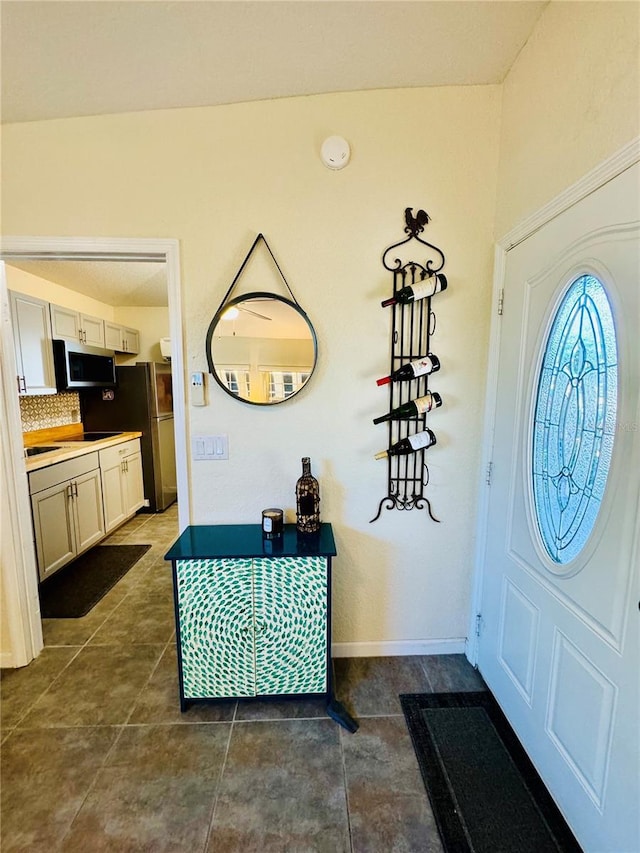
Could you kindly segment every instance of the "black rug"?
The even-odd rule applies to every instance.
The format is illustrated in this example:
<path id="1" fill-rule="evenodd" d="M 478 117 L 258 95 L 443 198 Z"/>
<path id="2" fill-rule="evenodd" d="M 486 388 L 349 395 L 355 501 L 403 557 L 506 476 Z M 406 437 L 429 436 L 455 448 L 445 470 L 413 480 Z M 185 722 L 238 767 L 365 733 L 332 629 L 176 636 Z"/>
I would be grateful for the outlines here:
<path id="1" fill-rule="evenodd" d="M 39 587 L 41 618 L 78 618 L 87 614 L 152 545 L 138 544 L 136 545 L 119 545 L 95 546 L 41 583 Z"/>
<path id="2" fill-rule="evenodd" d="M 446 853 L 580 853 L 581 849 L 493 697 L 488 691 L 465 693 L 417 694 L 402 695 L 400 699 L 423 778 Z"/>

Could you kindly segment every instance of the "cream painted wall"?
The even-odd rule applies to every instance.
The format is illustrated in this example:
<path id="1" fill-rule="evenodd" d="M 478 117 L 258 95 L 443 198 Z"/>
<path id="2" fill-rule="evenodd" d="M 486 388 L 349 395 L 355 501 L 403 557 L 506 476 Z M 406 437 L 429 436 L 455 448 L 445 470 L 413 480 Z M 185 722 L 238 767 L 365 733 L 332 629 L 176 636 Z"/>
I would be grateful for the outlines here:
<path id="1" fill-rule="evenodd" d="M 78 312 L 108 320 L 114 320 L 113 307 L 92 298 L 81 295 L 67 288 L 49 281 L 18 268 L 12 267 L 8 262 L 6 266 L 7 283 L 8 289 L 23 293 Z"/>
<path id="2" fill-rule="evenodd" d="M 169 313 L 167 307 L 115 307 L 114 312 L 114 321 L 121 325 L 127 326 L 138 330 L 140 334 L 140 350 L 137 355 L 130 357 L 123 355 L 117 355 L 117 364 L 134 364 L 139 361 L 163 362 L 159 344 L 160 338 L 169 336 Z"/>
<path id="3" fill-rule="evenodd" d="M 636 2 L 551 2 L 540 18 L 532 35 L 509 72 L 503 87 L 502 121 L 495 235 L 501 237 L 524 218 L 537 210 L 612 154 L 640 134 L 640 4 Z"/>
<path id="4" fill-rule="evenodd" d="M 491 271 L 500 102 L 500 87 L 490 86 L 343 94 L 218 107 L 31 123 L 4 128 L 3 227 L 10 234 L 173 237 L 181 240 L 187 370 L 207 370 L 203 343 L 209 323 L 257 232 L 264 232 L 297 298 L 315 325 L 319 346 L 318 368 L 307 387 L 291 401 L 276 407 L 254 407 L 231 399 L 209 381 L 206 407 L 188 410 L 190 432 L 229 434 L 230 461 L 191 463 L 192 522 L 259 522 L 262 507 L 280 505 L 293 520 L 295 484 L 302 456 L 309 455 L 321 485 L 323 518 L 334 524 L 339 554 L 334 565 L 334 641 L 371 653 L 427 647 L 429 643 L 465 637 L 470 590 Z M 378 304 L 392 289 L 391 275 L 380 266 L 383 249 L 404 236 L 404 208 L 424 207 L 433 218 L 425 237 L 445 251 L 450 288 L 433 302 L 439 322 L 433 345 L 444 365 L 432 387 L 443 395 L 444 405 L 431 419 L 439 444 L 429 452 L 431 479 L 428 493 L 441 524 L 432 523 L 423 512 L 384 512 L 379 522 L 368 524 L 386 490 L 386 466 L 372 457 L 386 442 L 386 430 L 370 421 L 387 408 L 387 392 L 374 382 L 389 366 L 390 314 Z M 352 163 L 337 173 L 323 167 L 317 154 L 323 138 L 342 133 L 352 144 Z"/>

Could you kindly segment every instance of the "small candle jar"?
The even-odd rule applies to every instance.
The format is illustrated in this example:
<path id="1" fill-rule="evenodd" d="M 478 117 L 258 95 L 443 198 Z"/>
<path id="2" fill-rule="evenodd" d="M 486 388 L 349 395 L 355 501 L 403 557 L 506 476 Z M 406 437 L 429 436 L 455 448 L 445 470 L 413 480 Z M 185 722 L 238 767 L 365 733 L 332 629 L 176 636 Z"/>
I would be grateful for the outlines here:
<path id="1" fill-rule="evenodd" d="M 283 510 L 276 508 L 269 508 L 262 511 L 262 530 L 263 538 L 270 540 L 279 539 L 283 533 Z"/>

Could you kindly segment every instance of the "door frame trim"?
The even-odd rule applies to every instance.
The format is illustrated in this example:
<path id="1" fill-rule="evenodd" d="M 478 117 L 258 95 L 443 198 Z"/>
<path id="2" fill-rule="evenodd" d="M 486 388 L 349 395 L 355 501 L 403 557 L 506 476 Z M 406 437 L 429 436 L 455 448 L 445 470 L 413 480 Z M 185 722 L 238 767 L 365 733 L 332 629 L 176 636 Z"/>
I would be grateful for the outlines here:
<path id="1" fill-rule="evenodd" d="M 165 238 L 115 238 L 7 236 L 0 240 L 0 291 L 3 326 L 11 324 L 7 316 L 5 324 L 5 302 L 8 298 L 4 263 L 19 259 L 135 261 L 150 260 L 164 262 L 166 267 L 170 331 L 176 448 L 179 531 L 188 526 L 190 516 L 187 446 L 187 409 L 184 378 L 184 343 L 179 240 Z M 11 651 L 2 657 L 2 666 L 23 666 L 39 654 L 43 647 L 41 623 L 37 591 L 35 554 L 31 532 L 23 524 L 11 523 L 12 558 L 5 567 L 3 544 L 2 581 L 5 599 L 3 607 L 11 644 Z M 8 412 L 3 453 L 3 478 L 8 488 L 8 522 L 16 516 L 30 518 L 30 508 L 22 445 L 22 437 L 18 401 L 15 391 L 15 365 L 12 335 L 6 335 L 3 327 L 2 360 L 0 366 L 0 402 Z"/>
<path id="2" fill-rule="evenodd" d="M 501 337 L 501 315 L 499 311 L 504 283 L 508 252 L 520 244 L 558 216 L 640 161 L 640 136 L 632 140 L 538 210 L 533 213 L 496 241 L 494 252 L 493 286 L 490 331 L 483 424 L 480 476 L 477 489 L 478 505 L 473 581 L 465 654 L 471 663 L 476 666 L 478 659 L 479 631 L 481 631 L 481 611 L 486 547 L 488 534 L 489 485 L 488 480 L 492 460 L 498 383 L 498 368 Z"/>

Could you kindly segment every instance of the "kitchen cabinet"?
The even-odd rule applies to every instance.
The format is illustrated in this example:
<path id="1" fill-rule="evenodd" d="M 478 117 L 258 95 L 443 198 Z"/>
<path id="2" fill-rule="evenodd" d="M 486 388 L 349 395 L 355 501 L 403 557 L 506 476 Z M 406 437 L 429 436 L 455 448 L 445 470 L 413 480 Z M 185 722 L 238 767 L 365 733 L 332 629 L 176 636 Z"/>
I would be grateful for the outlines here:
<path id="1" fill-rule="evenodd" d="M 139 334 L 138 330 L 123 326 L 109 321 L 104 321 L 105 339 L 105 344 L 106 348 L 125 353 L 137 354 L 140 348 L 139 341 Z"/>
<path id="2" fill-rule="evenodd" d="M 94 452 L 29 473 L 29 487 L 39 576 L 42 581 L 102 539 L 105 533 L 102 499 L 102 486 L 98 455 Z"/>
<path id="3" fill-rule="evenodd" d="M 22 396 L 53 394 L 57 393 L 53 358 L 51 326 L 49 312 L 49 303 L 39 299 L 11 291 L 9 293 L 16 360 L 18 393 Z"/>
<path id="4" fill-rule="evenodd" d="M 104 516 L 105 520 L 105 531 L 108 533 L 132 515 L 145 504 L 140 439 L 133 440 L 99 451 L 99 461 L 102 478 Z"/>
<path id="5" fill-rule="evenodd" d="M 71 309 L 51 304 L 50 306 L 52 334 L 55 339 L 62 338 L 72 340 L 84 344 L 105 348 L 105 342 L 104 321 L 99 318 L 77 312 Z"/>
<path id="6" fill-rule="evenodd" d="M 327 712 L 343 726 L 354 732 L 357 725 L 333 696 L 330 648 L 330 613 L 331 559 L 336 553 L 331 524 L 322 524 L 319 536 L 299 537 L 294 525 L 286 525 L 281 540 L 264 540 L 261 525 L 188 526 L 164 558 L 172 561 L 176 615 L 180 696 L 182 710 L 195 701 L 232 698 L 318 696 L 326 698 Z"/>

